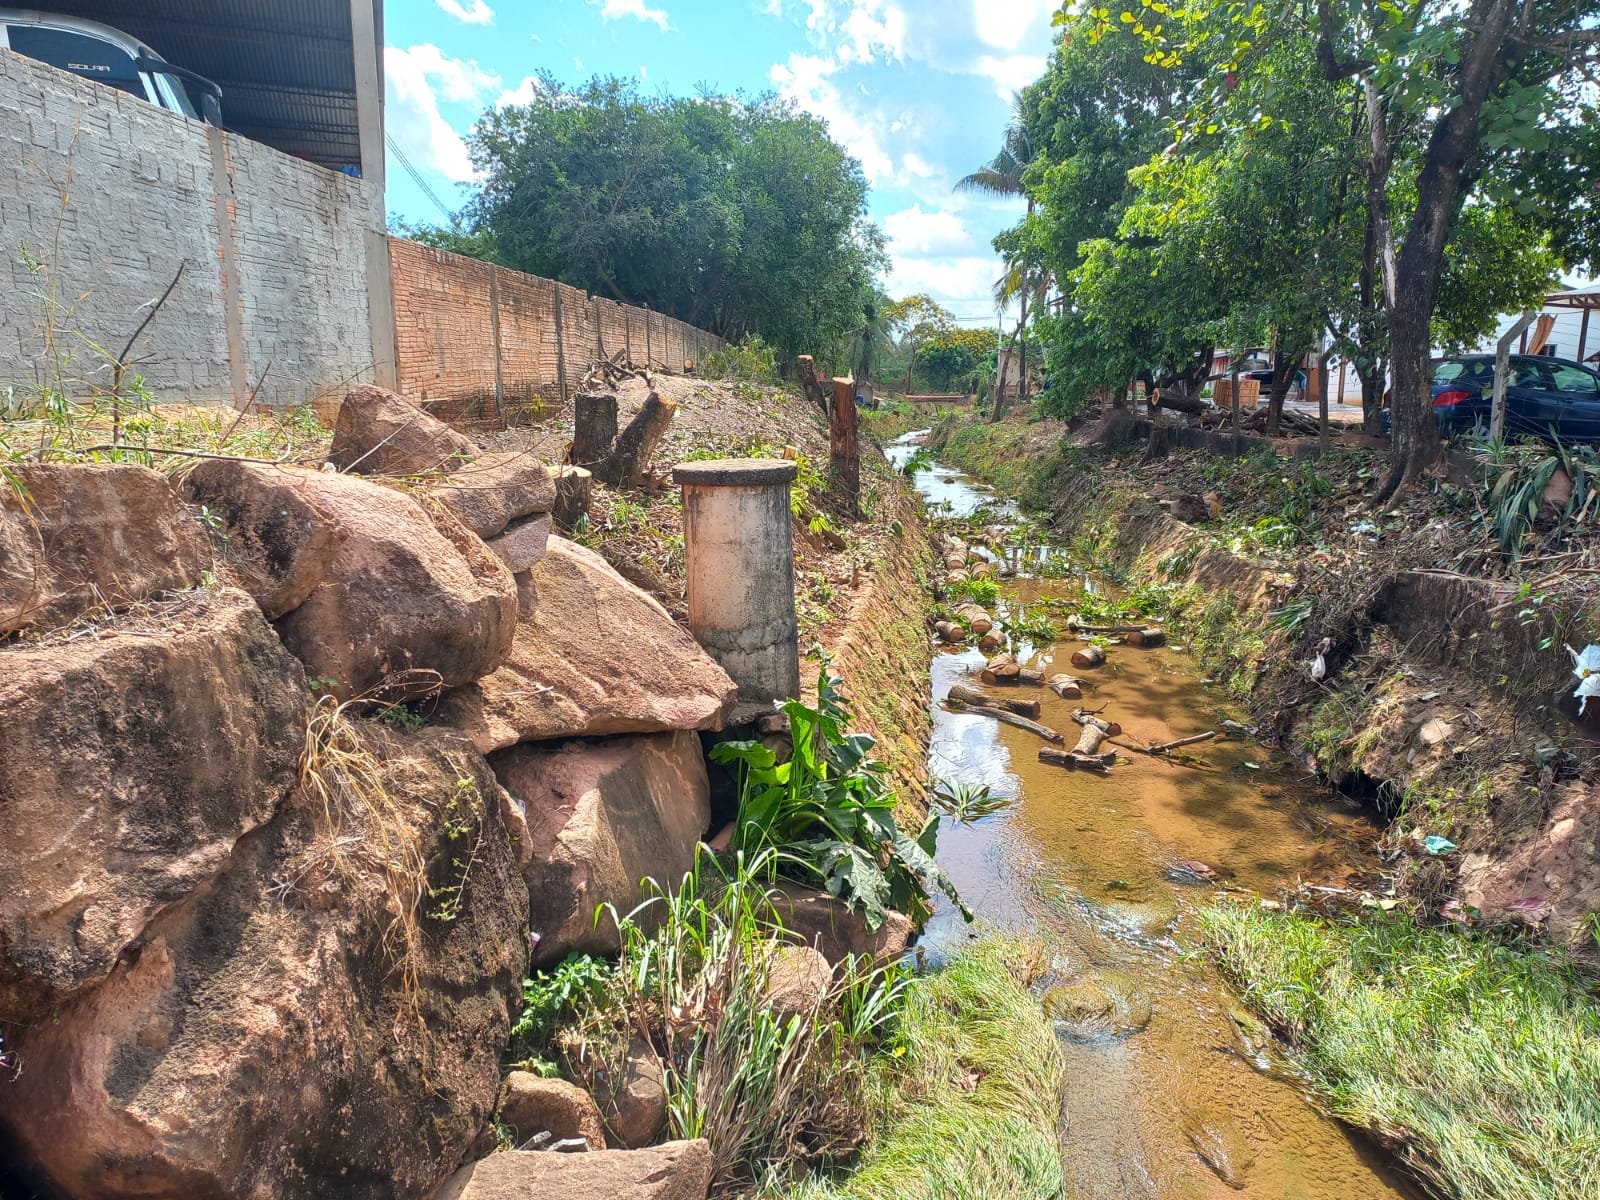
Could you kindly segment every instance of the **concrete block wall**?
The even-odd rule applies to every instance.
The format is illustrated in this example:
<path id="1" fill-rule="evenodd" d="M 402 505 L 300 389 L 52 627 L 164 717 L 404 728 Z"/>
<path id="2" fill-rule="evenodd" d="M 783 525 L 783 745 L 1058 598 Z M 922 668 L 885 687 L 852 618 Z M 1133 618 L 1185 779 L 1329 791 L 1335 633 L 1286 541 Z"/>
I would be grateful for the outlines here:
<path id="1" fill-rule="evenodd" d="M 88 343 L 118 351 L 183 263 L 181 281 L 134 352 L 148 386 L 158 401 L 239 403 L 267 370 L 258 401 L 275 406 L 306 402 L 375 374 L 365 246 L 370 229 L 382 230 L 382 203 L 370 186 L 9 52 L 0 50 L 0 386 L 32 387 L 58 373 L 75 393 L 109 382 L 109 364 Z"/>

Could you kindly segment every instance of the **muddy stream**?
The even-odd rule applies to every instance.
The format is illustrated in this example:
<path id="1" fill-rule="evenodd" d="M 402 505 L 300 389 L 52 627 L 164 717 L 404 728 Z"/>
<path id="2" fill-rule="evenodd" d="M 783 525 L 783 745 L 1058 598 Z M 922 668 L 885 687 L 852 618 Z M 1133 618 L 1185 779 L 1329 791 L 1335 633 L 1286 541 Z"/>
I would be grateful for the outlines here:
<path id="1" fill-rule="evenodd" d="M 938 704 L 950 686 L 984 664 L 977 649 L 948 650 L 933 659 L 933 777 L 986 786 L 1012 804 L 972 825 L 944 824 L 937 855 L 984 929 L 1034 938 L 1050 949 L 1052 990 L 1043 993 L 1068 1059 L 1062 1129 L 1070 1200 L 1243 1197 L 1278 1200 L 1372 1200 L 1419 1195 L 1378 1149 L 1314 1109 L 1270 1036 L 1245 1012 L 1200 947 L 1197 913 L 1224 889 L 1269 895 L 1285 884 L 1338 877 L 1354 849 L 1372 836 L 1360 813 L 1314 789 L 1304 774 L 1250 741 L 1215 741 L 1195 748 L 1196 767 L 1139 758 L 1100 776 L 1039 764 L 1037 736 L 984 718 L 945 712 Z M 1241 715 L 1206 684 L 1181 648 L 1150 650 L 1114 647 L 1107 665 L 1092 673 L 1093 690 L 1081 701 L 1062 700 L 1041 688 L 1042 723 L 1075 737 L 1074 707 L 1104 707 L 1134 744 L 1154 744 L 1194 734 Z M 938 466 L 917 472 L 915 484 L 929 504 L 962 516 L 984 507 L 986 521 L 1016 519 L 1016 510 L 956 472 Z M 935 960 L 973 934 L 948 905 L 937 912 L 921 944 Z M 1003 587 L 1001 606 L 1069 592 L 1076 582 L 1029 578 L 1025 569 Z M 1070 647 L 1036 647 L 1033 665 L 1068 672 Z M 888 447 L 897 468 L 909 459 L 921 435 L 913 433 Z M 1216 872 L 1208 881 L 1184 865 L 1195 861 Z"/>

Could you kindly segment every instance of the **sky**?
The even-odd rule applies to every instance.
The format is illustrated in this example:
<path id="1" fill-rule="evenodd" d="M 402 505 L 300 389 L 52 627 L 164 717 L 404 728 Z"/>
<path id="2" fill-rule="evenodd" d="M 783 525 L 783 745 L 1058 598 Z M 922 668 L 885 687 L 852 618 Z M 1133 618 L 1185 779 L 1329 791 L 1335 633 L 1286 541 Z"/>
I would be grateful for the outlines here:
<path id="1" fill-rule="evenodd" d="M 436 224 L 463 205 L 474 174 L 463 138 L 486 107 L 513 102 L 540 69 L 574 85 L 598 74 L 638 78 L 645 89 L 683 96 L 704 87 L 723 94 L 776 92 L 826 121 L 834 138 L 860 160 L 871 185 L 870 214 L 888 238 L 893 267 L 885 285 L 891 297 L 927 292 L 969 325 L 995 322 L 992 287 L 1001 270 L 990 239 L 1021 216 L 1021 201 L 1000 201 L 953 191 L 955 181 L 994 158 L 1017 90 L 1042 74 L 1051 44 L 1050 17 L 1057 0 L 461 0 L 389 0 L 385 8 L 386 130 L 427 187 L 414 180 L 391 149 L 387 168 L 390 217 Z"/>

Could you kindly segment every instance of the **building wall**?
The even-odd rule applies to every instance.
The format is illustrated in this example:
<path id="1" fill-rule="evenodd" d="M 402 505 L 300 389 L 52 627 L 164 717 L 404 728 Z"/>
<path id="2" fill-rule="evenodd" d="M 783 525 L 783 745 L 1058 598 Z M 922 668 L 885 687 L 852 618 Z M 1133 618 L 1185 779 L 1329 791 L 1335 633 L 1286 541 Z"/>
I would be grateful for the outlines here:
<path id="1" fill-rule="evenodd" d="M 596 360 L 617 356 L 637 366 L 676 371 L 725 343 L 718 337 L 658 313 L 592 296 L 576 288 L 399 239 L 389 240 L 394 301 L 398 384 L 400 392 L 458 423 L 494 425 L 534 418 L 550 412 L 575 392 Z"/>
<path id="2" fill-rule="evenodd" d="M 370 229 L 382 229 L 382 203 L 368 184 L 290 157 L 6 51 L 0 51 L 0 386 L 31 387 L 57 376 L 78 395 L 109 382 L 109 363 L 183 265 L 182 277 L 131 355 L 157 400 L 204 403 L 242 401 L 260 380 L 259 403 L 275 406 L 303 403 L 375 374 L 365 241 Z"/>

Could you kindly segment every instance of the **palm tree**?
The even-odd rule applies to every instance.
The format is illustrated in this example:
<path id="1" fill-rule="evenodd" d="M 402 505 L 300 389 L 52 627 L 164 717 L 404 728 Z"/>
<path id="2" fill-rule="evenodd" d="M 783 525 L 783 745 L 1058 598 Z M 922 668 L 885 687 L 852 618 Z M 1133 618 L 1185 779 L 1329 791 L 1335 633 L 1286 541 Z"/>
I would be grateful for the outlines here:
<path id="1" fill-rule="evenodd" d="M 887 297 L 875 292 L 864 301 L 859 325 L 852 334 L 851 354 L 852 372 L 857 383 L 869 384 L 880 355 L 892 336 L 893 322 L 886 309 L 890 302 Z"/>
<path id="2" fill-rule="evenodd" d="M 962 178 L 956 185 L 956 190 L 977 192 L 998 197 L 1022 197 L 1026 199 L 1028 216 L 1034 214 L 1035 202 L 1027 192 L 1022 178 L 1032 159 L 1032 150 L 1027 134 L 1022 94 L 1013 93 L 1013 110 L 1004 135 L 1000 151 L 988 165 Z M 1018 332 L 1021 342 L 1021 391 L 1025 396 L 1027 387 L 1027 349 L 1025 332 L 1031 288 L 1028 281 L 1029 266 L 1023 259 L 1007 260 L 1005 274 L 996 286 L 997 299 L 1003 303 L 1019 296 L 1021 305 Z M 1004 415 L 1004 375 L 999 380 L 993 412 L 994 420 Z"/>

